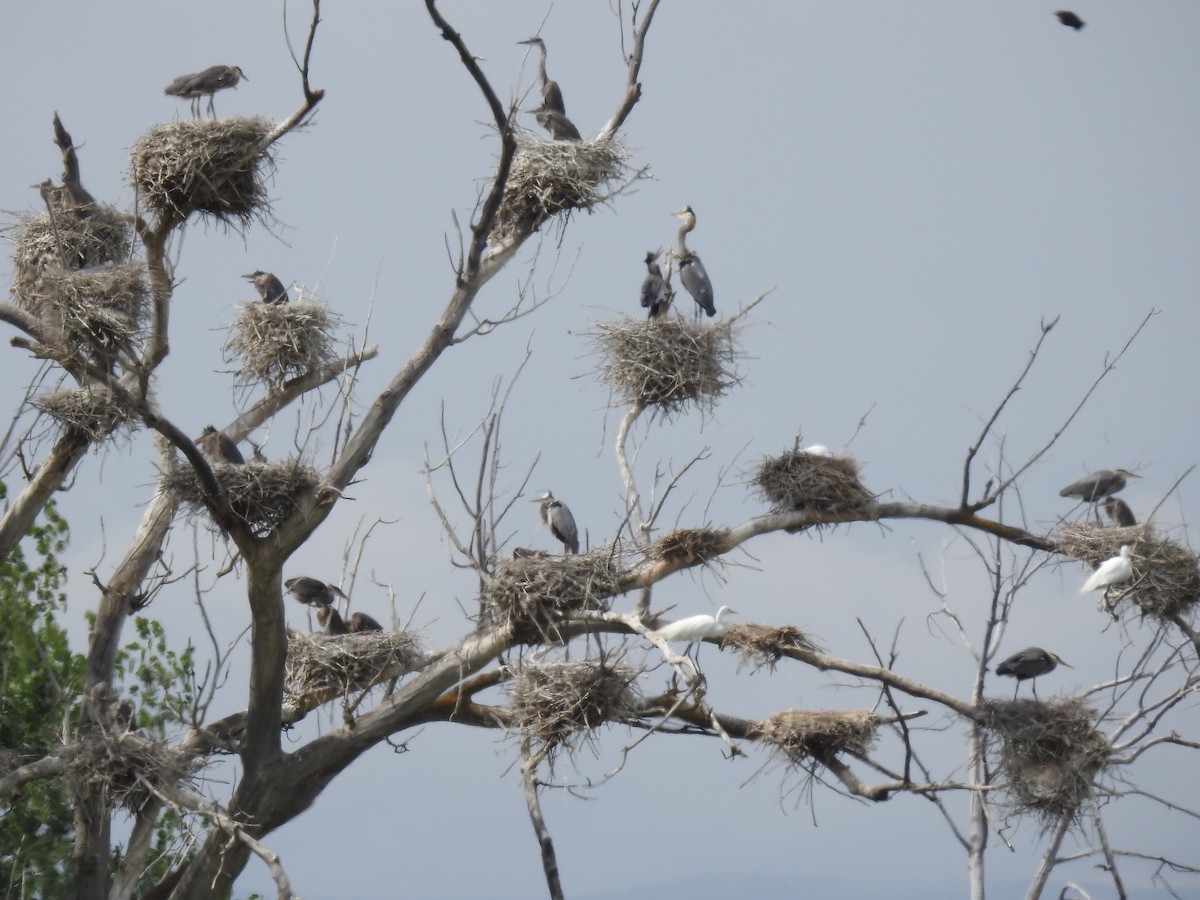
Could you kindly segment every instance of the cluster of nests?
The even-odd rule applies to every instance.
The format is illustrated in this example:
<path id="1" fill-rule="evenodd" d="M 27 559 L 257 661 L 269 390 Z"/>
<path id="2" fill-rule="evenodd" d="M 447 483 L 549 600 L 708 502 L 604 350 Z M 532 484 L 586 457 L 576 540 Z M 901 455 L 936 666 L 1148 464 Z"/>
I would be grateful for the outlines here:
<path id="1" fill-rule="evenodd" d="M 332 331 L 341 324 L 341 319 L 321 303 L 302 298 L 292 303 L 251 302 L 240 308 L 231 326 L 226 350 L 239 364 L 241 377 L 246 381 L 278 386 L 293 378 L 304 376 L 326 365 L 333 357 Z"/>
<path id="2" fill-rule="evenodd" d="M 757 725 L 748 736 L 770 746 L 772 756 L 783 760 L 788 766 L 811 771 L 814 763 L 822 763 L 841 753 L 864 755 L 874 742 L 879 725 L 878 717 L 869 709 L 812 711 L 786 710 L 774 713 Z"/>
<path id="3" fill-rule="evenodd" d="M 733 322 L 707 324 L 662 318 L 653 320 L 623 320 L 593 324 L 594 337 L 602 356 L 599 376 L 612 390 L 621 403 L 653 408 L 668 416 L 678 414 L 693 404 L 707 412 L 740 380 L 735 367 L 737 355 L 733 340 Z"/>
<path id="4" fill-rule="evenodd" d="M 318 473 L 311 464 L 296 458 L 270 461 L 249 460 L 243 464 L 212 462 L 212 471 L 224 490 L 234 514 L 257 536 L 265 535 L 289 516 L 301 499 L 313 493 L 319 483 Z M 177 493 L 183 502 L 195 508 L 205 506 L 205 496 L 195 469 L 189 465 L 179 465 L 162 475 L 165 487 Z"/>
<path id="5" fill-rule="evenodd" d="M 808 450 L 792 450 L 781 455 L 764 459 L 752 481 L 775 512 L 807 511 L 824 515 L 855 516 L 868 515 L 875 504 L 875 497 L 859 481 L 859 464 L 851 458 L 833 454 L 823 448 Z"/>
<path id="6" fill-rule="evenodd" d="M 607 187 L 625 177 L 628 156 L 623 146 L 612 138 L 575 141 L 537 141 L 518 135 L 516 152 L 513 158 L 502 198 L 488 240 L 493 246 L 505 246 L 536 231 L 544 222 L 557 214 L 577 209 L 589 209 L 608 199 Z"/>
<path id="7" fill-rule="evenodd" d="M 1119 554 L 1121 546 L 1128 545 L 1131 549 L 1133 577 L 1122 584 L 1108 587 L 1102 604 L 1111 612 L 1121 601 L 1128 600 L 1145 614 L 1167 621 L 1173 620 L 1200 601 L 1200 573 L 1195 555 L 1186 548 L 1172 541 L 1157 539 L 1151 525 L 1143 524 L 1127 527 L 1104 527 L 1087 523 L 1067 523 L 1060 527 L 1055 535 L 1060 551 L 1093 567 Z"/>
<path id="8" fill-rule="evenodd" d="M 999 748 L 993 747 L 997 770 L 1005 778 L 1005 794 L 1016 811 L 1032 811 L 1051 821 L 1064 814 L 1075 814 L 1092 789 L 1093 779 L 1106 766 L 1111 750 L 1109 743 L 1095 727 L 1096 713 L 1074 697 L 1043 702 L 1031 700 L 987 701 L 984 706 L 990 732 L 999 739 Z"/>

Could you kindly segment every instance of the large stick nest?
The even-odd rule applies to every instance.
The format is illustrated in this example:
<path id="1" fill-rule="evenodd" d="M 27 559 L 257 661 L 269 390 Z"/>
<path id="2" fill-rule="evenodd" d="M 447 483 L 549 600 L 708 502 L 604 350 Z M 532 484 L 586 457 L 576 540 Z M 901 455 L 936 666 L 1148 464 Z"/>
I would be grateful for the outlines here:
<path id="1" fill-rule="evenodd" d="M 710 411 L 724 394 L 740 381 L 735 369 L 737 354 L 734 346 L 732 321 L 707 324 L 672 318 L 662 318 L 655 320 L 626 319 L 592 324 L 594 338 L 601 353 L 600 376 L 615 393 L 621 403 L 655 407 L 668 416 L 680 413 L 693 403 L 704 411 Z"/>
<path id="2" fill-rule="evenodd" d="M 822 762 L 840 753 L 865 754 L 873 744 L 879 723 L 876 715 L 870 709 L 813 711 L 787 710 L 774 713 L 759 724 L 753 735 L 756 740 L 773 745 L 773 755 L 781 757 L 790 765 L 803 767 L 811 761 Z"/>
<path id="3" fill-rule="evenodd" d="M 482 591 L 481 627 L 503 627 L 512 629 L 517 640 L 535 642 L 541 639 L 556 641 L 562 638 L 557 626 L 573 613 L 606 610 L 611 597 L 617 592 L 621 570 L 614 547 L 603 546 L 582 554 L 558 556 L 537 556 L 505 558 L 498 562 Z"/>
<path id="4" fill-rule="evenodd" d="M 520 135 L 500 204 L 488 240 L 493 245 L 510 243 L 513 239 L 533 233 L 548 219 L 559 213 L 579 209 L 588 209 L 608 199 L 607 186 L 624 177 L 627 167 L 628 153 L 616 139 L 573 141 L 534 141 Z"/>
<path id="5" fill-rule="evenodd" d="M 1171 541 L 1157 539 L 1151 526 L 1145 523 L 1125 528 L 1100 526 L 1087 523 L 1066 523 L 1054 535 L 1062 552 L 1095 568 L 1104 561 L 1118 555 L 1122 545 L 1130 545 L 1133 576 L 1128 582 L 1107 588 L 1103 604 L 1110 612 L 1121 600 L 1129 600 L 1147 614 L 1166 620 L 1174 619 L 1200 601 L 1200 573 L 1195 555 L 1185 547 Z"/>
<path id="6" fill-rule="evenodd" d="M 145 333 L 150 304 L 150 294 L 143 267 L 140 263 L 128 262 L 68 271 L 58 267 L 50 267 L 43 271 L 38 291 L 32 297 L 39 315 L 63 333 L 69 341 L 90 349 L 98 361 L 109 361 L 118 350 L 131 354 Z"/>
<path id="7" fill-rule="evenodd" d="M 853 459 L 843 456 L 824 456 L 793 449 L 776 457 L 765 457 L 754 478 L 754 483 L 774 512 L 809 511 L 818 513 L 844 515 L 867 515 L 874 506 L 876 498 L 859 482 L 859 464 Z"/>
<path id="8" fill-rule="evenodd" d="M 1110 743 L 1095 729 L 1096 712 L 1073 697 L 1044 702 L 1025 699 L 1009 701 L 988 700 L 984 704 L 989 726 L 1001 740 L 996 768 L 1007 778 L 1007 793 L 1017 810 L 1039 813 L 1047 823 L 1064 813 L 1074 813 L 1090 791 L 1093 779 L 1105 767 L 1110 755 Z"/>
<path id="9" fill-rule="evenodd" d="M 276 386 L 294 377 L 307 375 L 331 361 L 333 357 L 331 332 L 341 323 L 341 319 L 322 304 L 311 300 L 299 300 L 295 303 L 273 304 L 257 302 L 248 304 L 240 308 L 232 324 L 226 350 L 240 362 L 240 373 L 247 380 Z"/>
<path id="10" fill-rule="evenodd" d="M 652 560 L 665 562 L 673 565 L 688 566 L 705 563 L 718 557 L 730 549 L 729 533 L 724 530 L 715 531 L 704 529 L 677 529 L 655 540 L 646 550 L 646 556 Z"/>
<path id="11" fill-rule="evenodd" d="M 385 681 L 397 679 L 425 665 L 426 656 L 416 634 L 402 631 L 365 632 L 343 635 L 289 631 L 285 671 L 284 716 L 291 710 L 300 712 L 335 698 L 370 689 Z"/>
<path id="12" fill-rule="evenodd" d="M 66 427 L 84 433 L 92 443 L 99 443 L 122 427 L 128 432 L 133 430 L 141 423 L 106 386 L 97 385 L 79 389 L 61 389 L 44 394 L 33 400 L 34 406 L 50 415 Z"/>
<path id="13" fill-rule="evenodd" d="M 119 805 L 136 814 L 152 796 L 149 787 L 187 783 L 202 764 L 191 754 L 145 737 L 141 732 L 99 734 L 64 746 L 59 751 L 67 779 L 78 797 L 84 791 L 101 790 L 106 805 Z"/>
<path id="14" fill-rule="evenodd" d="M 233 513 L 257 535 L 264 535 L 289 516 L 301 499 L 313 492 L 319 483 L 317 472 L 309 463 L 296 459 L 265 461 L 249 460 L 245 464 L 211 463 L 211 469 L 228 496 Z M 182 501 L 194 507 L 205 505 L 204 493 L 194 469 L 189 465 L 179 465 L 162 476 L 166 486 L 178 493 Z"/>
<path id="15" fill-rule="evenodd" d="M 571 752 L 576 751 L 597 727 L 606 722 L 627 722 L 636 719 L 641 709 L 641 698 L 633 683 L 641 673 L 630 665 L 591 660 L 577 662 L 521 662 L 511 664 L 510 706 L 515 720 L 523 732 L 533 741 L 551 750 L 563 745 Z"/>
<path id="16" fill-rule="evenodd" d="M 774 627 L 749 624 L 729 624 L 721 637 L 721 647 L 732 647 L 740 653 L 743 662 L 751 665 L 756 670 L 765 666 L 773 669 L 780 658 L 790 650 L 817 651 L 818 647 L 808 636 L 793 626 Z"/>
<path id="17" fill-rule="evenodd" d="M 60 277 L 62 272 L 90 268 L 109 263 L 122 263 L 130 258 L 133 235 L 131 217 L 105 204 L 58 212 L 53 218 L 47 213 L 26 217 L 18 224 L 14 239 L 12 292 L 21 307 L 38 314 L 44 311 L 43 280 L 48 272 Z"/>
<path id="18" fill-rule="evenodd" d="M 132 149 L 131 182 L 137 189 L 140 201 L 162 218 L 187 218 L 193 211 L 227 223 L 246 224 L 257 215 L 261 216 L 268 206 L 268 197 L 264 182 L 274 171 L 273 158 L 265 142 L 274 125 L 261 117 L 188 120 L 157 126 L 141 138 Z"/>

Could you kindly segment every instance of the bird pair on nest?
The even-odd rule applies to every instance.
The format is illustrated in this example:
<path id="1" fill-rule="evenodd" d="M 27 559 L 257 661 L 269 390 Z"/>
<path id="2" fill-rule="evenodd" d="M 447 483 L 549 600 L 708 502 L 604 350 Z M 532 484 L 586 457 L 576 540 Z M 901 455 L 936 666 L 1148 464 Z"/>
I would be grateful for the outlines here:
<path id="1" fill-rule="evenodd" d="M 382 626 L 370 616 L 361 612 L 355 612 L 344 619 L 333 605 L 339 597 L 349 602 L 349 597 L 339 588 L 307 576 L 300 576 L 287 580 L 284 584 L 285 588 L 297 601 L 317 608 L 317 619 L 324 627 L 325 633 L 329 635 L 340 635 L 383 631 Z"/>

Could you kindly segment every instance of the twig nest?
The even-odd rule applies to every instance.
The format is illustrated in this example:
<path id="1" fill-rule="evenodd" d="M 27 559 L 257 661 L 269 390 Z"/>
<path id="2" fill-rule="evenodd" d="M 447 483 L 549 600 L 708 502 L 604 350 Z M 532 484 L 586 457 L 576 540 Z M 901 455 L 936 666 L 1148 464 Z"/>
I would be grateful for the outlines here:
<path id="1" fill-rule="evenodd" d="M 263 118 L 229 118 L 180 121 L 155 127 L 136 143 L 131 152 L 131 182 L 137 190 L 140 202 L 162 218 L 186 218 L 194 212 L 210 216 L 222 222 L 244 224 L 267 209 L 268 201 L 264 181 L 274 170 L 273 157 L 264 142 L 275 126 Z"/>
<path id="2" fill-rule="evenodd" d="M 533 233 L 548 219 L 557 214 L 575 209 L 588 209 L 610 198 L 605 187 L 625 176 L 628 154 L 616 139 L 600 139 L 577 141 L 536 141 L 520 135 L 503 194 L 488 241 L 496 246 Z"/>
<path id="3" fill-rule="evenodd" d="M 309 463 L 295 459 L 269 461 L 250 460 L 244 464 L 212 463 L 212 470 L 228 496 L 233 513 L 244 522 L 253 533 L 260 536 L 267 533 L 290 515 L 300 500 L 314 491 L 319 483 L 317 472 Z M 164 485 L 178 493 L 182 501 L 195 507 L 204 506 L 204 494 L 195 471 L 190 465 L 182 464 L 163 475 Z"/>
<path id="4" fill-rule="evenodd" d="M 1066 813 L 1073 813 L 1087 796 L 1094 778 L 1106 765 L 1111 749 L 1107 740 L 1094 728 L 1097 713 L 1073 697 L 1043 702 L 1031 700 L 987 701 L 984 705 L 992 732 L 1001 739 L 996 766 L 1007 780 L 1006 791 L 1018 811 L 1031 811 L 1041 814 L 1048 821 Z"/>
<path id="5" fill-rule="evenodd" d="M 673 318 L 653 320 L 626 319 L 592 324 L 595 340 L 602 355 L 600 377 L 614 392 L 622 404 L 636 404 L 656 408 L 668 416 L 682 412 L 692 403 L 704 411 L 710 411 L 724 394 L 740 381 L 735 366 L 737 355 L 733 340 L 733 325 L 729 321 L 708 324 Z"/>
<path id="6" fill-rule="evenodd" d="M 97 385 L 79 389 L 61 389 L 41 395 L 32 402 L 37 408 L 50 415 L 66 427 L 84 433 L 92 443 L 99 443 L 121 427 L 131 432 L 140 423 L 106 386 Z"/>
<path id="7" fill-rule="evenodd" d="M 603 723 L 630 721 L 636 718 L 641 708 L 641 699 L 633 684 L 641 672 L 630 665 L 592 660 L 575 662 L 517 662 L 509 665 L 512 681 L 509 690 L 511 711 L 522 732 L 534 742 L 550 749 L 563 745 L 573 752 Z"/>
<path id="8" fill-rule="evenodd" d="M 1062 552 L 1071 557 L 1083 561 L 1093 568 L 1119 554 L 1121 545 L 1130 545 L 1133 576 L 1129 581 L 1108 588 L 1103 606 L 1110 611 L 1123 599 L 1136 605 L 1143 613 L 1166 620 L 1176 617 L 1200 602 L 1200 570 L 1194 553 L 1177 543 L 1157 538 L 1152 526 L 1147 523 L 1125 528 L 1109 527 L 1077 522 L 1064 524 L 1057 531 L 1055 537 Z"/>
<path id="9" fill-rule="evenodd" d="M 248 381 L 277 386 L 292 378 L 306 375 L 329 363 L 333 357 L 332 331 L 341 324 L 341 318 L 333 313 L 322 303 L 302 299 L 294 303 L 274 304 L 256 302 L 241 306 L 232 324 L 226 350 L 240 365 L 240 375 Z"/>
<path id="10" fill-rule="evenodd" d="M 29 311 L 41 314 L 45 304 L 43 281 L 48 272 L 61 279 L 62 273 L 114 263 L 125 263 L 130 257 L 133 235 L 131 217 L 105 204 L 60 211 L 52 218 L 47 212 L 22 219 L 15 231 L 13 259 L 13 279 L 11 289 L 18 305 Z"/>
<path id="11" fill-rule="evenodd" d="M 773 669 L 778 660 L 789 650 L 818 651 L 817 645 L 798 629 L 792 626 L 774 627 L 750 624 L 729 624 L 721 638 L 722 647 L 732 647 L 740 653 L 743 663 L 749 664 L 755 669 L 766 667 Z"/>
<path id="12" fill-rule="evenodd" d="M 289 631 L 285 668 L 284 713 L 289 722 L 301 718 L 306 711 L 334 699 L 370 689 L 386 681 L 400 677 L 423 667 L 426 657 L 416 634 L 402 631 L 381 631 L 332 636 L 320 633 Z"/>
<path id="13" fill-rule="evenodd" d="M 754 483 L 776 513 L 802 510 L 825 514 L 852 515 L 868 513 L 875 504 L 874 496 L 859 482 L 859 464 L 847 456 L 827 456 L 794 449 L 776 457 L 765 457 L 754 478 Z"/>
<path id="14" fill-rule="evenodd" d="M 496 565 L 481 593 L 481 627 L 505 627 L 513 629 L 518 640 L 535 641 L 542 639 L 560 640 L 558 625 L 572 613 L 606 610 L 609 600 L 617 591 L 621 571 L 614 546 L 603 546 L 585 553 L 558 557 L 518 557 L 502 559 Z"/>
<path id="15" fill-rule="evenodd" d="M 870 709 L 813 711 L 787 710 L 774 713 L 760 723 L 754 733 L 755 739 L 772 745 L 774 754 L 782 757 L 792 766 L 804 766 L 811 761 L 820 762 L 843 752 L 863 754 L 869 750 L 875 738 L 879 723 L 876 715 Z"/>
<path id="16" fill-rule="evenodd" d="M 126 262 L 68 271 L 56 266 L 44 271 L 34 301 L 40 316 L 60 330 L 71 343 L 87 348 L 98 362 L 108 362 L 119 350 L 131 354 L 145 333 L 150 304 L 150 295 L 144 267 L 140 263 Z"/>
<path id="17" fill-rule="evenodd" d="M 724 530 L 717 531 L 702 529 L 677 529 L 655 540 L 646 550 L 647 557 L 652 560 L 665 562 L 672 565 L 687 566 L 704 563 L 721 555 L 730 549 L 728 532 Z"/>
<path id="18" fill-rule="evenodd" d="M 186 783 L 201 766 L 200 762 L 190 754 L 135 732 L 114 733 L 93 736 L 63 746 L 59 751 L 66 777 L 76 795 L 85 790 L 101 790 L 106 806 L 118 805 L 136 814 L 152 796 L 147 784 L 154 787 Z"/>

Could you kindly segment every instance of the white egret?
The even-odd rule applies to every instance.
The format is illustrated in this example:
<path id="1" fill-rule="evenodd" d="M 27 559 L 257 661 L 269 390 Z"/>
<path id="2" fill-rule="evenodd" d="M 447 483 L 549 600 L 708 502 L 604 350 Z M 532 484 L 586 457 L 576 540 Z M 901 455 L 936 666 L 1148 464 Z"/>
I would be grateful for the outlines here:
<path id="1" fill-rule="evenodd" d="M 808 455 L 822 457 L 831 458 L 835 455 L 828 447 L 819 444 L 815 444 L 803 449 L 802 452 Z"/>
<path id="2" fill-rule="evenodd" d="M 1017 678 L 1017 688 L 1014 692 L 1014 700 L 1022 680 L 1035 679 L 1054 670 L 1059 664 L 1072 667 L 1055 654 L 1038 647 L 1029 647 L 1011 656 L 999 664 L 996 669 L 997 674 Z M 1033 692 L 1036 699 L 1036 683 L 1033 684 Z"/>
<path id="3" fill-rule="evenodd" d="M 1133 567 L 1131 557 L 1131 549 L 1129 545 L 1122 545 L 1118 556 L 1109 559 L 1100 564 L 1080 589 L 1079 593 L 1083 594 L 1099 589 L 1122 583 L 1130 579 L 1133 574 Z"/>
<path id="4" fill-rule="evenodd" d="M 702 614 L 681 619 L 648 633 L 653 636 L 659 637 L 668 641 L 685 641 L 689 646 L 704 639 L 720 637 L 726 630 L 727 624 L 721 620 L 728 613 L 736 613 L 735 609 L 722 605 L 715 615 Z"/>

